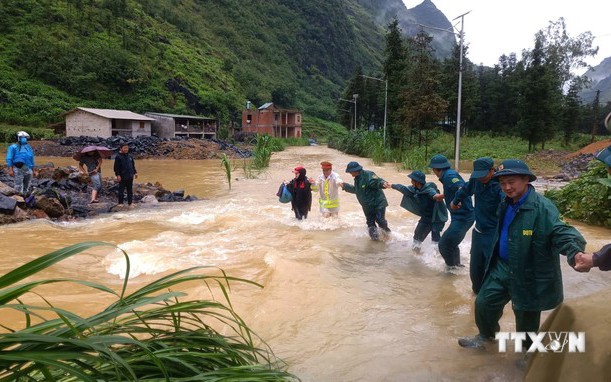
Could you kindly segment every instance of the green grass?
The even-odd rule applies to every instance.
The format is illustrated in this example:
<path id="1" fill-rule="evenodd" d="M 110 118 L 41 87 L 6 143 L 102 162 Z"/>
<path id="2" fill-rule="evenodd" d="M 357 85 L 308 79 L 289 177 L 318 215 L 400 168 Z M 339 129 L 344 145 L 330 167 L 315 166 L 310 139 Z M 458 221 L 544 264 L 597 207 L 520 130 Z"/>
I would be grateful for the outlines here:
<path id="1" fill-rule="evenodd" d="M 8 143 L 12 143 L 16 142 L 16 133 L 19 131 L 26 131 L 30 136 L 32 140 L 36 140 L 56 138 L 57 136 L 52 129 L 36 127 L 31 127 L 15 125 L 1 124 L 0 122 L 0 142 Z"/>
<path id="2" fill-rule="evenodd" d="M 115 247 L 104 242 L 87 242 L 70 246 L 40 257 L 0 277 L 0 309 L 15 311 L 23 316 L 24 327 L 11 327 L 10 322 L 0 321 L 5 333 L 0 334 L 0 381 L 196 381 L 293 381 L 299 379 L 284 370 L 285 365 L 275 357 L 265 342 L 256 336 L 234 310 L 229 299 L 230 285 L 234 283 L 245 283 L 259 287 L 255 282 L 229 276 L 217 270 L 218 277 L 205 274 L 205 267 L 193 267 L 164 276 L 129 293 L 129 256 L 123 252 L 127 264 L 124 284 L 118 292 L 102 284 L 76 279 L 41 279 L 39 274 L 48 267 L 96 246 Z M 115 300 L 91 316 L 86 317 L 54 305 L 52 296 L 43 297 L 37 291 L 39 286 L 59 283 L 75 283 L 110 297 Z M 191 301 L 183 291 L 187 283 L 191 286 L 198 284 L 204 290 L 219 291 L 224 301 L 199 299 Z M 43 303 L 39 305 L 22 302 L 26 296 L 39 296 Z"/>

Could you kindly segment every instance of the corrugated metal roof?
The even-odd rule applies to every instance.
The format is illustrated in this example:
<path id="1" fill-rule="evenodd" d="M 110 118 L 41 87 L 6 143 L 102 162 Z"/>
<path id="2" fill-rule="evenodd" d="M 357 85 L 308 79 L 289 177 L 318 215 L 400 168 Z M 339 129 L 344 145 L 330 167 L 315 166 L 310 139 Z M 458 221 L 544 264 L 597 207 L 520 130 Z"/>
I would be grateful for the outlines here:
<path id="1" fill-rule="evenodd" d="M 77 107 L 76 110 L 80 110 L 94 114 L 105 118 L 112 119 L 129 120 L 148 121 L 152 121 L 155 119 L 129 111 L 125 110 L 103 109 L 87 108 L 81 107 Z"/>
<path id="2" fill-rule="evenodd" d="M 267 109 L 269 107 L 273 105 L 273 103 L 271 102 L 267 102 L 269 103 L 266 103 L 259 107 L 258 109 L 261 110 Z"/>
<path id="3" fill-rule="evenodd" d="M 162 113 L 152 112 L 148 112 L 145 114 L 151 115 L 155 115 L 168 117 L 175 118 L 193 119 L 200 120 L 216 120 L 215 118 L 198 116 L 185 115 L 175 114 Z"/>

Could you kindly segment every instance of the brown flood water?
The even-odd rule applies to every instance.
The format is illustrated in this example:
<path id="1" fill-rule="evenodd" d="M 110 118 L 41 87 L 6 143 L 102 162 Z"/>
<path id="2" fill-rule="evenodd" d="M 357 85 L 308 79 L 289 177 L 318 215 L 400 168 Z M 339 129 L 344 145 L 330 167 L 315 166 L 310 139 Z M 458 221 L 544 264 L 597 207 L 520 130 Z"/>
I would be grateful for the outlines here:
<path id="1" fill-rule="evenodd" d="M 348 161 L 356 160 L 390 182 L 408 184 L 408 178 L 392 164 L 374 167 L 369 160 L 346 155 L 322 146 L 291 148 L 273 155 L 270 167 L 255 179 L 246 179 L 240 159 L 236 162 L 230 191 L 219 160 L 197 161 L 147 160 L 136 161 L 141 181 L 159 181 L 170 190 L 181 188 L 203 200 L 107 215 L 97 219 L 61 224 L 39 221 L 1 227 L 0 272 L 4 273 L 27 261 L 67 245 L 88 240 L 101 240 L 116 244 L 130 253 L 133 286 L 142 285 L 156 276 L 175 270 L 198 265 L 218 266 L 230 275 L 252 280 L 264 285 L 263 290 L 242 284 L 232 289 L 231 298 L 237 311 L 289 366 L 289 370 L 305 381 L 509 381 L 521 379 L 523 373 L 514 366 L 518 355 L 463 350 L 455 343 L 459 336 L 476 334 L 472 311 L 473 301 L 467 269 L 450 275 L 445 273 L 443 262 L 427 240 L 423 253 L 418 256 L 411 251 L 412 234 L 417 218 L 399 207 L 400 193 L 393 190 L 385 191 L 390 204 L 386 215 L 393 233 L 387 242 L 371 242 L 367 235 L 364 217 L 354 195 L 342 193 L 340 218 L 335 220 L 323 220 L 314 204 L 309 220 L 301 222 L 295 220 L 289 206 L 278 203 L 275 193 L 280 182 L 292 177 L 291 169 L 304 164 L 310 177 L 318 174 L 320 160 L 330 160 L 344 181 L 352 182 L 350 175 L 343 172 Z M 77 277 L 119 286 L 125 267 L 120 254 L 115 250 L 96 248 L 85 255 L 74 257 L 46 271 L 44 277 Z M 565 297 L 571 299 L 610 289 L 611 275 L 595 270 L 586 275 L 575 272 L 563 262 Z M 107 302 L 94 293 L 69 285 L 44 289 L 45 296 L 62 305 L 83 313 L 94 311 Z M 574 223 L 588 241 L 588 251 L 596 250 L 611 239 L 611 230 Z M 502 330 L 515 330 L 513 315 L 508 305 L 501 323 Z M 73 164 L 73 160 L 62 158 L 37 158 L 38 163 Z M 470 233 L 461 246 L 462 263 L 468 264 Z M 103 176 L 112 174 L 110 160 L 103 167 Z M 205 296 L 205 291 L 192 289 L 193 294 Z M 3 314 L 3 320 L 17 320 L 11 315 Z"/>

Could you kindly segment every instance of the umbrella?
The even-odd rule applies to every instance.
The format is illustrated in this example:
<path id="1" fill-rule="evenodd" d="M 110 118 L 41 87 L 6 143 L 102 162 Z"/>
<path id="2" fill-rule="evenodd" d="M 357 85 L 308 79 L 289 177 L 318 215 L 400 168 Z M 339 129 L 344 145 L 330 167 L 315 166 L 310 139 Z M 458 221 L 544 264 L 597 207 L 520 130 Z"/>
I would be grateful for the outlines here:
<path id="1" fill-rule="evenodd" d="M 90 152 L 96 152 L 103 158 L 107 158 L 111 156 L 114 152 L 115 151 L 111 149 L 103 146 L 86 146 L 78 152 L 73 155 L 73 159 L 77 160 L 81 160 L 82 156 L 87 153 Z"/>

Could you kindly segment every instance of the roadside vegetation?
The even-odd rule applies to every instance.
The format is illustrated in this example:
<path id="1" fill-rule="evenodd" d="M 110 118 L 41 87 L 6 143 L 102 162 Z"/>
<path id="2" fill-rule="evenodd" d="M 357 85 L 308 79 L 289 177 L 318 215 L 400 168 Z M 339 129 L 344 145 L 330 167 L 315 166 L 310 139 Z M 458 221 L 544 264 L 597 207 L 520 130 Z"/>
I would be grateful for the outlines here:
<path id="1" fill-rule="evenodd" d="M 115 246 L 104 242 L 87 242 L 70 246 L 40 257 L 0 277 L 0 307 L 5 313 L 0 320 L 4 333 L 0 334 L 0 381 L 196 381 L 298 381 L 297 377 L 287 372 L 283 363 L 275 357 L 269 346 L 253 332 L 234 310 L 229 299 L 231 284 L 244 283 L 259 287 L 255 282 L 229 276 L 220 270 L 203 267 L 193 267 L 164 276 L 129 293 L 129 257 L 125 252 L 126 272 L 122 288 L 118 292 L 103 284 L 75 279 L 44 279 L 40 273 L 50 266 L 96 246 Z M 44 297 L 37 290 L 42 286 L 58 283 L 72 283 L 111 298 L 115 301 L 86 317 L 54 304 L 52 296 Z M 182 290 L 197 283 L 211 294 L 210 299 L 190 299 Z M 23 327 L 17 327 L 6 321 L 7 309 L 22 315 Z M 211 296 L 213 291 L 223 297 L 220 301 Z"/>
<path id="2" fill-rule="evenodd" d="M 337 149 L 348 154 L 371 158 L 375 163 L 390 162 L 398 163 L 402 169 L 428 171 L 427 165 L 431 156 L 435 154 L 442 154 L 449 158 L 454 158 L 454 135 L 438 129 L 432 129 L 428 131 L 427 137 L 419 141 L 416 136 L 411 145 L 407 141 L 404 147 L 390 148 L 384 148 L 382 132 L 357 130 L 329 138 L 329 147 Z M 480 157 L 487 156 L 499 161 L 510 158 L 519 158 L 524 159 L 529 153 L 527 141 L 518 137 L 507 135 L 500 135 L 489 132 L 474 132 L 461 137 L 460 146 L 460 159 L 465 160 L 474 160 Z M 576 134 L 574 139 L 567 145 L 560 137 L 549 141 L 547 145 L 548 149 L 572 152 L 588 144 L 591 137 L 585 134 Z M 603 139 L 604 135 L 598 138 Z"/>
<path id="3" fill-rule="evenodd" d="M 561 189 L 553 190 L 549 190 L 544 194 L 553 201 L 565 217 L 585 222 L 589 224 L 604 226 L 611 228 L 611 185 L 608 178 L 607 172 L 607 168 L 604 163 L 594 160 L 589 170 L 581 175 L 577 180 L 573 181 Z"/>

